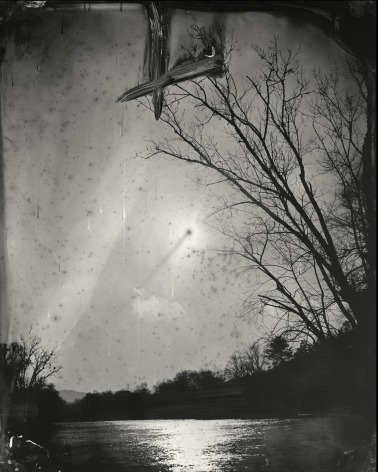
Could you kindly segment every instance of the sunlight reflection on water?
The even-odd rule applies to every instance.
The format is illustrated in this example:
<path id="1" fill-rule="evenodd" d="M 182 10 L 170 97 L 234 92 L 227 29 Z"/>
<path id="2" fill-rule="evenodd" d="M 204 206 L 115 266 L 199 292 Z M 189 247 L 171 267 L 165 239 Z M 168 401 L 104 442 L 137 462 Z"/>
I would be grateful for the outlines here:
<path id="1" fill-rule="evenodd" d="M 349 445 L 345 438 L 351 437 L 341 419 L 319 417 L 302 419 L 258 420 L 157 420 L 131 421 L 113 421 L 61 424 L 52 444 L 56 451 L 63 472 L 127 472 L 240 472 L 244 471 L 259 472 L 332 472 L 336 470 L 338 458 Z"/>
<path id="2" fill-rule="evenodd" d="M 240 420 L 216 421 L 184 420 L 179 422 L 174 420 L 161 422 L 147 422 L 141 432 L 141 437 L 148 435 L 148 439 L 140 444 L 146 449 L 147 455 L 155 455 L 155 461 L 162 466 L 166 466 L 171 472 L 182 472 L 186 471 L 201 472 L 220 470 L 226 466 L 240 461 L 244 455 L 240 446 L 243 436 L 251 437 L 249 433 L 245 428 L 245 422 Z M 258 442 L 253 446 L 257 449 L 254 455 L 260 460 L 265 458 L 265 454 L 257 452 L 260 447 Z M 120 431 L 127 431 L 135 425 L 122 423 L 119 427 Z M 254 422 L 256 440 L 259 435 L 258 422 Z M 239 448 L 235 445 L 239 441 Z"/>

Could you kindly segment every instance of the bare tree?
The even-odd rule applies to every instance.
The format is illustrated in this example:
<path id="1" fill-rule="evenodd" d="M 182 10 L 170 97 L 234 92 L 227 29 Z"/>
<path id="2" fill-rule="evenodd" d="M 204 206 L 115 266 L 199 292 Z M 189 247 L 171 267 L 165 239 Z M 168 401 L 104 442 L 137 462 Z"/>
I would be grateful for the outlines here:
<path id="1" fill-rule="evenodd" d="M 347 322 L 353 330 L 359 328 L 365 339 L 373 320 L 372 307 L 364 306 L 363 301 L 374 290 L 375 280 L 374 262 L 369 251 L 366 196 L 361 167 L 364 144 L 367 138 L 366 126 L 367 100 L 364 81 L 355 68 L 349 67 L 350 82 L 336 69 L 330 76 L 316 71 L 309 77 L 300 63 L 300 50 L 282 52 L 276 38 L 267 49 L 253 48 L 261 63 L 259 75 L 236 81 L 226 66 L 224 78 L 210 77 L 172 87 L 167 95 L 162 118 L 169 132 L 161 141 L 151 141 L 147 151 L 142 157 L 147 158 L 160 154 L 211 169 L 215 183 L 227 183 L 233 194 L 224 199 L 216 212 L 219 226 L 233 243 L 227 253 L 239 256 L 245 263 L 243 269 L 251 275 L 259 273 L 251 287 L 251 294 L 245 302 L 245 313 L 253 312 L 276 317 L 276 331 L 293 339 L 325 340 L 336 333 L 343 322 Z M 232 46 L 225 53 L 227 66 L 231 60 Z M 226 45 L 220 40 L 222 49 Z"/>
<path id="2" fill-rule="evenodd" d="M 228 379 L 237 379 L 253 375 L 253 374 L 261 372 L 266 368 L 266 358 L 260 346 L 260 340 L 258 340 L 240 352 L 233 353 L 225 367 L 225 377 Z"/>
<path id="3" fill-rule="evenodd" d="M 228 361 L 225 370 L 225 378 L 228 379 L 237 379 L 245 377 L 247 375 L 243 361 L 243 356 L 239 353 L 233 353 Z"/>
<path id="4" fill-rule="evenodd" d="M 264 354 L 261 348 L 260 340 L 257 340 L 245 349 L 244 349 L 243 353 L 245 361 L 249 367 L 251 374 L 261 372 L 265 369 L 266 365 L 266 359 Z"/>
<path id="5" fill-rule="evenodd" d="M 0 344 L 0 362 L 1 366 L 0 379 L 0 436 L 4 434 L 6 430 L 6 426 L 9 418 L 22 418 L 24 420 L 37 414 L 36 407 L 30 399 L 25 400 L 24 395 L 28 396 L 30 389 L 37 388 L 37 392 L 43 390 L 47 385 L 47 380 L 57 374 L 61 369 L 57 364 L 58 356 L 55 349 L 43 346 L 40 338 L 33 336 L 29 337 L 21 336 L 19 341 L 14 341 L 9 344 L 4 343 Z M 23 399 L 21 405 L 19 396 L 20 392 Z"/>
<path id="6" fill-rule="evenodd" d="M 37 386 L 41 387 L 46 385 L 46 381 L 57 374 L 62 369 L 57 363 L 57 353 L 55 349 L 43 346 L 40 338 L 33 336 L 29 338 L 21 335 L 20 340 L 12 342 L 6 347 L 5 356 L 5 363 L 8 374 L 10 386 L 10 391 L 17 389 L 25 389 Z"/>

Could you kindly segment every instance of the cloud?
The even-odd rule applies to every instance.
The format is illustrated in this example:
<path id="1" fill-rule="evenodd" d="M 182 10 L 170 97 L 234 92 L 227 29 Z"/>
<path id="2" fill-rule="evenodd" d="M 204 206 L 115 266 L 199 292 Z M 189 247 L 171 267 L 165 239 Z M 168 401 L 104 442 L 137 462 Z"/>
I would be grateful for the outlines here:
<path id="1" fill-rule="evenodd" d="M 135 312 L 139 317 L 148 318 L 156 318 L 161 317 L 165 319 L 172 319 L 183 316 L 185 312 L 184 308 L 177 301 L 170 301 L 164 298 L 153 295 L 148 295 L 145 289 L 133 288 L 132 305 Z"/>

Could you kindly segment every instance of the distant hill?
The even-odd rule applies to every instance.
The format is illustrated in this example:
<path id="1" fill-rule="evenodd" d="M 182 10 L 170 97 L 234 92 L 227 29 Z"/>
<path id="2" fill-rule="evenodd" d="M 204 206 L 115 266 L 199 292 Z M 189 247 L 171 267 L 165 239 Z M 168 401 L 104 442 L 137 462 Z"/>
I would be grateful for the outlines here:
<path id="1" fill-rule="evenodd" d="M 73 390 L 60 390 L 59 393 L 62 399 L 66 401 L 68 403 L 72 403 L 76 401 L 76 400 L 80 400 L 88 393 L 86 392 L 80 392 Z"/>

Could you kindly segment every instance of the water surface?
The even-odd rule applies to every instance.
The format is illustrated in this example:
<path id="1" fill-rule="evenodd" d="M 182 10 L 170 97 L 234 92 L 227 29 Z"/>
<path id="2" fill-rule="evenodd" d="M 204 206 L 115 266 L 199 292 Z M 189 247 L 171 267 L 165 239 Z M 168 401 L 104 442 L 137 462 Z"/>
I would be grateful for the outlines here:
<path id="1" fill-rule="evenodd" d="M 334 472 L 337 468 L 337 463 L 343 451 L 353 446 L 358 439 L 358 425 L 351 426 L 350 421 L 335 417 L 307 417 L 309 418 L 254 420 L 161 420 L 60 423 L 58 432 L 53 440 L 53 444 L 58 453 L 58 458 L 63 472 L 121 472 L 125 471 L 140 472 L 236 472 L 242 471 L 301 472 Z"/>

